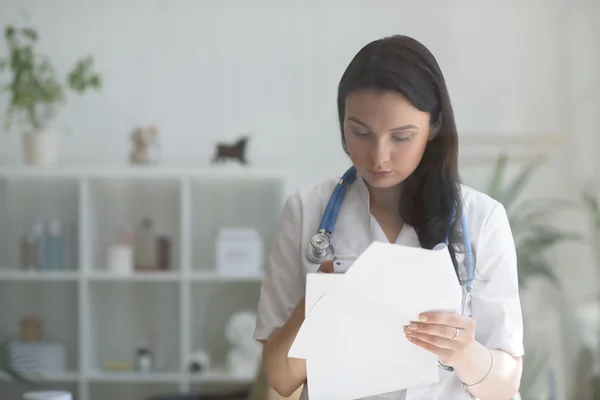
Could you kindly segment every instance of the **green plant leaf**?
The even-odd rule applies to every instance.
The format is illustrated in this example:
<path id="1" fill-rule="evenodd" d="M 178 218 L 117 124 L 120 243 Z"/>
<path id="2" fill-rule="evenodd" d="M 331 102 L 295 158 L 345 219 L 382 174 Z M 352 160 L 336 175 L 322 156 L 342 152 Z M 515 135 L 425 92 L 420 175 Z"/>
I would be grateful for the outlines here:
<path id="1" fill-rule="evenodd" d="M 22 31 L 23 35 L 33 41 L 37 41 L 38 37 L 37 31 L 32 28 L 23 28 Z"/>
<path id="2" fill-rule="evenodd" d="M 508 160 L 508 155 L 502 154 L 497 158 L 495 165 L 494 172 L 487 190 L 487 194 L 496 199 L 501 196 L 502 184 Z"/>
<path id="3" fill-rule="evenodd" d="M 503 192 L 502 198 L 501 202 L 507 210 L 511 209 L 511 208 L 521 194 L 526 184 L 529 180 L 531 176 L 538 166 L 539 164 L 539 160 L 535 160 L 527 165 L 508 186 Z"/>
<path id="4" fill-rule="evenodd" d="M 531 399 L 536 399 L 540 396 L 536 396 L 537 385 L 544 379 L 545 379 L 547 371 L 545 367 L 550 359 L 550 351 L 541 351 L 533 349 L 528 349 L 523 357 L 523 370 L 519 392 L 520 392 L 522 400 Z"/>
<path id="5" fill-rule="evenodd" d="M 586 191 L 582 193 L 582 199 L 584 204 L 588 210 L 592 217 L 594 221 L 594 226 L 596 230 L 600 230 L 600 205 L 596 197 Z"/>
<path id="6" fill-rule="evenodd" d="M 537 251 L 532 251 L 526 247 L 521 246 L 517 248 L 518 272 L 519 286 L 523 288 L 527 288 L 527 283 L 530 278 L 536 277 L 544 277 L 559 288 L 562 286 L 548 261 Z"/>

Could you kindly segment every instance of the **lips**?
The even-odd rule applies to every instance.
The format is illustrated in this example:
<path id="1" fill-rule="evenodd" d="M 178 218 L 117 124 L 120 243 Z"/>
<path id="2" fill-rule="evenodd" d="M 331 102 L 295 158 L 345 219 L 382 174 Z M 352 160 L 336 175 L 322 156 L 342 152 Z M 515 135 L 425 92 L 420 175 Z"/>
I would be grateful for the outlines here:
<path id="1" fill-rule="evenodd" d="M 372 176 L 377 177 L 384 177 L 389 175 L 393 171 L 376 171 L 368 170 L 368 171 Z"/>

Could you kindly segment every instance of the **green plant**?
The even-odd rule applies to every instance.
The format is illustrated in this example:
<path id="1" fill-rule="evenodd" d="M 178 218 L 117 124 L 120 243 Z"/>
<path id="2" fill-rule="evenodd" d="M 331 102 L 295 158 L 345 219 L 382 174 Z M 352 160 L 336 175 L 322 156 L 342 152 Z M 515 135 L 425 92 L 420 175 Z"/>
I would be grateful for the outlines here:
<path id="1" fill-rule="evenodd" d="M 27 131 L 36 131 L 45 127 L 48 121 L 54 117 L 58 105 L 66 102 L 66 85 L 75 93 L 82 94 L 91 88 L 100 89 L 102 84 L 100 76 L 92 71 L 93 58 L 89 56 L 78 60 L 72 70 L 67 74 L 64 82 L 59 81 L 55 70 L 48 57 L 37 53 L 35 47 L 39 40 L 39 36 L 36 30 L 30 27 L 18 29 L 10 25 L 5 28 L 4 35 L 8 49 L 8 57 L 0 60 L 0 71 L 7 68 L 11 71 L 12 78 L 8 85 L 0 87 L 0 91 L 5 91 L 9 93 L 10 99 L 6 115 L 5 129 L 10 130 L 15 118 Z"/>
<path id="2" fill-rule="evenodd" d="M 515 240 L 518 264 L 519 285 L 525 289 L 530 278 L 545 277 L 558 287 L 560 284 L 546 255 L 546 251 L 558 244 L 565 241 L 580 240 L 579 233 L 563 231 L 551 225 L 550 221 L 554 220 L 553 216 L 560 207 L 573 205 L 570 201 L 551 199 L 533 199 L 525 201 L 518 201 L 531 176 L 540 165 L 541 159 L 534 160 L 523 167 L 514 178 L 505 182 L 508 163 L 508 156 L 502 155 L 497 159 L 492 177 L 487 190 L 488 194 L 503 204 L 507 211 L 509 221 Z"/>
<path id="3" fill-rule="evenodd" d="M 582 194 L 582 199 L 585 206 L 589 214 L 592 219 L 594 229 L 598 232 L 600 232 L 600 205 L 597 198 L 588 190 L 585 190 Z"/>
<path id="4" fill-rule="evenodd" d="M 545 383 L 548 372 L 548 368 L 547 367 L 550 356 L 550 352 L 545 350 L 539 351 L 530 348 L 523 357 L 523 371 L 519 391 L 520 400 L 536 400 L 540 398 L 539 392 L 541 384 Z"/>

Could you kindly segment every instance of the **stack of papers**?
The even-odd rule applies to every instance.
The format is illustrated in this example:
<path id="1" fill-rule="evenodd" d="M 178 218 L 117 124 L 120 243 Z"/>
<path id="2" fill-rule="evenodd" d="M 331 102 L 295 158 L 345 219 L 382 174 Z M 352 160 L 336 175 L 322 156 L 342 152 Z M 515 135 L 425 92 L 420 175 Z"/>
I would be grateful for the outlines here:
<path id="1" fill-rule="evenodd" d="M 345 274 L 314 273 L 307 276 L 306 295 L 306 317 L 289 352 L 289 357 L 306 359 L 307 368 L 307 385 L 310 400 L 349 400 L 406 389 L 420 385 L 434 383 L 439 380 L 438 356 L 417 346 L 406 339 L 403 328 L 412 321 L 417 321 L 420 313 L 427 311 L 441 311 L 460 312 L 461 290 L 447 247 L 442 244 L 432 250 L 374 241 L 357 259 Z"/>

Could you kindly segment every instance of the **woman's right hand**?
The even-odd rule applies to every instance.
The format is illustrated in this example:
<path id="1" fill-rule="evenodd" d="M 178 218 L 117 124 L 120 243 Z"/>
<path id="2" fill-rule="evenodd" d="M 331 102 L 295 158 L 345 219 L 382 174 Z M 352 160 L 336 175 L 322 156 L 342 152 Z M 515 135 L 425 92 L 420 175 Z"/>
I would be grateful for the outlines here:
<path id="1" fill-rule="evenodd" d="M 296 305 L 290 316 L 285 324 L 273 334 L 271 338 L 266 342 L 263 354 L 265 372 L 269 384 L 278 394 L 284 397 L 288 397 L 306 381 L 306 363 L 304 359 L 289 358 L 288 355 L 289 350 L 304 320 L 305 312 L 305 296 L 303 296 Z M 326 261 L 320 265 L 316 272 L 320 273 L 335 273 L 333 261 Z"/>
<path id="2" fill-rule="evenodd" d="M 322 263 L 319 267 L 317 271 L 319 273 L 334 273 L 334 265 L 332 260 L 328 261 L 326 261 Z"/>

